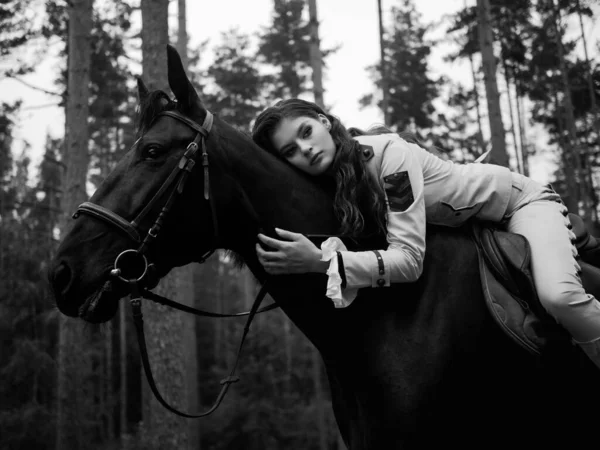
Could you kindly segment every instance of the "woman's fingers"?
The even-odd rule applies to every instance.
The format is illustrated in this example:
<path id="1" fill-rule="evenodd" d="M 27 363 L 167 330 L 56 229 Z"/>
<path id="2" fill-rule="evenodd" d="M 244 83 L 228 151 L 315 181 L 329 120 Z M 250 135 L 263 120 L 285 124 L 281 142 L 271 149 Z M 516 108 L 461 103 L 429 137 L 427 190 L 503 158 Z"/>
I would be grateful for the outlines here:
<path id="1" fill-rule="evenodd" d="M 284 267 L 283 267 L 280 259 L 269 259 L 268 252 L 264 252 L 264 250 L 258 248 L 259 246 L 257 245 L 257 251 L 258 259 L 260 263 L 268 274 L 279 274 L 284 273 Z"/>
<path id="2" fill-rule="evenodd" d="M 272 275 L 278 275 L 290 273 L 290 270 L 286 261 L 284 253 L 278 252 L 265 251 L 260 245 L 261 244 L 256 244 L 256 251 L 260 264 L 262 265 L 266 272 Z"/>
<path id="3" fill-rule="evenodd" d="M 275 229 L 279 236 L 286 240 L 284 241 L 272 238 L 261 233 L 258 234 L 258 239 L 265 244 L 271 247 L 279 250 L 284 249 L 289 245 L 290 241 L 299 241 L 306 237 L 301 234 L 277 228 Z"/>
<path id="4" fill-rule="evenodd" d="M 279 250 L 284 249 L 287 243 L 287 242 L 271 238 L 271 237 L 259 233 L 258 235 L 258 239 L 266 245 L 272 248 Z"/>
<path id="5" fill-rule="evenodd" d="M 262 248 L 260 244 L 256 244 L 256 251 L 259 261 L 263 264 L 268 262 L 271 263 L 282 262 L 285 258 L 285 254 L 281 252 L 277 251 L 267 251 Z"/>
<path id="6" fill-rule="evenodd" d="M 257 235 L 260 242 L 256 244 L 256 251 L 259 261 L 267 273 L 272 274 L 279 274 L 302 273 L 307 271 L 305 265 L 301 264 L 306 258 L 306 243 L 314 246 L 304 235 L 281 229 L 276 229 L 277 234 L 284 240 L 275 239 L 261 233 Z M 273 250 L 265 250 L 261 243 L 265 246 L 269 247 Z"/>
<path id="7" fill-rule="evenodd" d="M 278 275 L 283 274 L 285 273 L 283 269 L 281 267 L 277 266 L 272 266 L 266 265 L 268 266 L 264 266 L 265 270 L 268 274 L 274 275 Z"/>
<path id="8" fill-rule="evenodd" d="M 276 231 L 278 235 L 287 240 L 289 240 L 293 241 L 297 240 L 303 236 L 302 234 L 289 231 L 277 228 L 275 228 L 275 232 Z"/>

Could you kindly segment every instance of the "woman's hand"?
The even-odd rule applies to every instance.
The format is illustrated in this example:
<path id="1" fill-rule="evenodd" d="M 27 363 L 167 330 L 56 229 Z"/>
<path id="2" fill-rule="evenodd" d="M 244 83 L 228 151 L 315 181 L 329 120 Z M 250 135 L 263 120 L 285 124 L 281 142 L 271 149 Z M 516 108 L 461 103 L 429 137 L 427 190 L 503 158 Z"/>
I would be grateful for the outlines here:
<path id="1" fill-rule="evenodd" d="M 262 234 L 258 234 L 259 241 L 275 250 L 269 251 L 265 250 L 257 242 L 256 249 L 259 261 L 263 266 L 267 273 L 272 274 L 295 274 L 311 272 L 318 272 L 325 273 L 329 264 L 321 260 L 322 252 L 307 238 L 304 235 L 276 228 L 275 230 L 279 236 L 286 241 L 274 239 Z"/>

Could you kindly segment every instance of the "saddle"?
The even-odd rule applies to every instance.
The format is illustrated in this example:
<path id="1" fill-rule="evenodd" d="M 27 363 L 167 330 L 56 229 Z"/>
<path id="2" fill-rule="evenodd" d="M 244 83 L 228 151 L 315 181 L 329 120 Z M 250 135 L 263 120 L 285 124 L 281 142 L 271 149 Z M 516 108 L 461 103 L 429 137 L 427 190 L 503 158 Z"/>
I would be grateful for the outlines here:
<path id="1" fill-rule="evenodd" d="M 530 353 L 541 355 L 551 341 L 570 341 L 570 336 L 545 310 L 539 300 L 532 277 L 530 265 L 530 247 L 524 236 L 479 223 L 474 223 L 472 227 L 473 237 L 477 248 L 481 280 L 486 304 L 494 320 L 511 339 Z M 578 262 L 582 270 L 581 277 L 584 289 L 598 298 L 600 294 L 600 242 L 588 232 L 581 218 L 573 214 L 568 214 L 576 239 L 573 244 L 577 247 L 580 258 Z"/>

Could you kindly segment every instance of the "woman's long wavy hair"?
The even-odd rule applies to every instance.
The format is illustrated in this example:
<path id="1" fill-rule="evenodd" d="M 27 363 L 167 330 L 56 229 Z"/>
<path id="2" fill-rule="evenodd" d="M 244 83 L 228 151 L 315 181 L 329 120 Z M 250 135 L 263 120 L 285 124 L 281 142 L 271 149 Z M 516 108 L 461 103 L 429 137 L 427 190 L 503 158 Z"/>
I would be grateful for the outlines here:
<path id="1" fill-rule="evenodd" d="M 382 187 L 374 177 L 370 176 L 360 152 L 360 144 L 352 137 L 361 134 L 378 134 L 391 132 L 382 127 L 366 132 L 353 128 L 353 135 L 345 128 L 337 117 L 327 113 L 314 103 L 298 99 L 290 99 L 281 101 L 265 110 L 257 117 L 252 130 L 252 139 L 262 148 L 280 157 L 273 145 L 272 137 L 282 120 L 303 117 L 310 117 L 318 120 L 320 115 L 324 115 L 331 123 L 330 133 L 336 146 L 336 153 L 331 169 L 335 183 L 334 212 L 340 223 L 340 234 L 351 237 L 371 237 L 381 233 L 386 234 L 386 202 Z"/>

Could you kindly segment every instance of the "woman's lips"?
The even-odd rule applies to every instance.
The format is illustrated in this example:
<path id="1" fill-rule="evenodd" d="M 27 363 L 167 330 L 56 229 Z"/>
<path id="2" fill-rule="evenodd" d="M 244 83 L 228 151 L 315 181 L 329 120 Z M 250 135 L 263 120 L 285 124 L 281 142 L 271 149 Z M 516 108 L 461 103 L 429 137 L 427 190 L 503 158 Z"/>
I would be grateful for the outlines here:
<path id="1" fill-rule="evenodd" d="M 317 163 L 320 158 L 321 158 L 322 154 L 322 152 L 319 152 L 313 156 L 310 162 L 310 164 L 311 166 Z"/>

